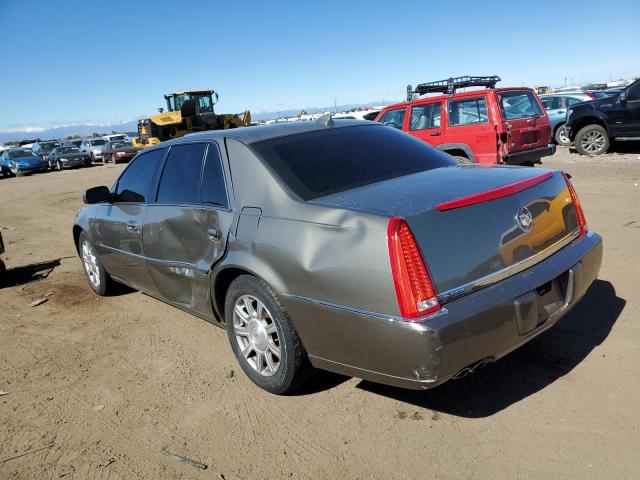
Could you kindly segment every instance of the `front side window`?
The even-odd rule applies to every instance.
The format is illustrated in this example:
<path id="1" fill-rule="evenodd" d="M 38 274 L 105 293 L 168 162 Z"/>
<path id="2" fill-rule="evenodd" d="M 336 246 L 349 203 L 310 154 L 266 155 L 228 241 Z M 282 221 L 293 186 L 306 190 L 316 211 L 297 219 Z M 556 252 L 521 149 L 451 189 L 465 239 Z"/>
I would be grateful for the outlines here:
<path id="1" fill-rule="evenodd" d="M 412 107 L 411 115 L 410 130 L 419 130 L 424 129 L 439 128 L 441 124 L 440 122 L 441 114 L 441 105 L 438 101 L 438 103 L 416 106 Z"/>
<path id="2" fill-rule="evenodd" d="M 531 91 L 505 91 L 499 93 L 498 96 L 502 113 L 505 120 L 512 120 L 532 117 L 542 115 L 542 112 L 534 95 Z"/>
<path id="3" fill-rule="evenodd" d="M 158 149 L 140 155 L 131 162 L 119 179 L 115 191 L 116 202 L 132 202 L 141 203 L 150 201 L 152 187 L 156 172 L 161 161 L 165 153 L 165 149 Z"/>
<path id="4" fill-rule="evenodd" d="M 213 105 L 211 97 L 207 95 L 197 96 L 197 107 L 199 112 L 202 113 L 213 112 Z"/>
<path id="5" fill-rule="evenodd" d="M 398 129 L 402 129 L 406 112 L 406 108 L 400 108 L 387 111 L 381 118 L 379 122 L 384 125 L 393 127 Z"/>
<path id="6" fill-rule="evenodd" d="M 546 110 L 552 110 L 559 109 L 563 108 L 562 99 L 561 97 L 548 97 L 540 99 L 542 100 L 543 105 Z"/>
<path id="7" fill-rule="evenodd" d="M 460 100 L 448 101 L 448 122 L 449 126 L 457 126 L 473 124 L 487 123 L 488 121 L 486 99 L 484 96 L 475 98 Z"/>
<path id="8" fill-rule="evenodd" d="M 166 161 L 160 182 L 157 199 L 158 203 L 179 204 L 190 204 L 199 203 L 200 191 L 200 181 L 203 159 L 206 147 L 205 143 L 190 144 L 172 146 Z"/>
<path id="9" fill-rule="evenodd" d="M 208 148 L 203 172 L 201 197 L 203 203 L 210 205 L 226 207 L 228 202 L 226 192 L 223 169 L 218 148 L 216 144 L 210 144 Z"/>
<path id="10" fill-rule="evenodd" d="M 640 100 L 640 82 L 639 82 L 629 89 L 627 93 L 627 101 L 636 101 Z"/>

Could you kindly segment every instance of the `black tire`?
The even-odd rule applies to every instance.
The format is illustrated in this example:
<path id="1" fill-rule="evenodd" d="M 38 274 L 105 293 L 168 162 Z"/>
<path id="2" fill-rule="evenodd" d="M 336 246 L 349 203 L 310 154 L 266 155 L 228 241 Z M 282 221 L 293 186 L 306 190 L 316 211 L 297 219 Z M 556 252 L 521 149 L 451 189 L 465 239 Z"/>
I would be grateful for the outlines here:
<path id="1" fill-rule="evenodd" d="M 580 129 L 575 138 L 574 145 L 579 154 L 589 156 L 597 156 L 605 153 L 609 150 L 610 142 L 606 130 L 601 126 L 596 124 L 591 124 Z M 588 141 L 593 138 L 598 138 L 598 143 Z"/>
<path id="2" fill-rule="evenodd" d="M 2 285 L 4 281 L 6 274 L 6 266 L 2 260 L 0 260 L 0 285 Z"/>
<path id="3" fill-rule="evenodd" d="M 228 337 L 233 351 L 241 367 L 247 376 L 259 387 L 274 394 L 286 394 L 291 393 L 311 377 L 313 373 L 313 368 L 309 361 L 301 341 L 291 321 L 275 293 L 267 283 L 250 275 L 242 275 L 232 282 L 226 294 L 224 314 Z M 276 337 L 280 351 L 279 366 L 273 375 L 267 376 L 260 373 L 250 364 L 241 351 L 234 327 L 234 309 L 237 301 L 244 296 L 250 296 L 261 302 L 267 310 L 268 317 L 276 327 Z"/>
<path id="4" fill-rule="evenodd" d="M 564 134 L 565 129 L 564 128 L 564 124 L 557 126 L 554 137 L 557 145 L 564 146 L 569 146 L 571 143 L 569 139 Z"/>
<path id="5" fill-rule="evenodd" d="M 78 246 L 79 253 L 82 265 L 89 284 L 93 291 L 100 296 L 106 296 L 113 292 L 114 286 L 114 282 L 104 268 L 104 267 L 96 257 L 95 262 L 97 273 L 98 282 L 93 281 L 86 265 L 83 253 L 85 242 L 89 245 L 94 255 L 95 255 L 95 247 L 85 232 L 81 232 L 79 237 Z"/>

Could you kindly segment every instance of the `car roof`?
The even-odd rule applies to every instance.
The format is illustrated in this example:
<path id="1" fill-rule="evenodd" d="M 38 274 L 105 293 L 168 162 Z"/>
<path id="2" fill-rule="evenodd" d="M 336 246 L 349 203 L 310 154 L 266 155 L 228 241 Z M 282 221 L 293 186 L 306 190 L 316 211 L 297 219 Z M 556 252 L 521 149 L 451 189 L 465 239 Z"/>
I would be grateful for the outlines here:
<path id="1" fill-rule="evenodd" d="M 182 137 L 159 144 L 159 146 L 164 146 L 198 140 L 213 140 L 223 138 L 231 138 L 247 144 L 284 136 L 321 130 L 359 126 L 380 126 L 379 123 L 363 120 L 337 119 L 327 126 L 322 120 L 274 123 L 269 125 L 262 125 L 222 130 L 213 130 L 189 134 Z"/>

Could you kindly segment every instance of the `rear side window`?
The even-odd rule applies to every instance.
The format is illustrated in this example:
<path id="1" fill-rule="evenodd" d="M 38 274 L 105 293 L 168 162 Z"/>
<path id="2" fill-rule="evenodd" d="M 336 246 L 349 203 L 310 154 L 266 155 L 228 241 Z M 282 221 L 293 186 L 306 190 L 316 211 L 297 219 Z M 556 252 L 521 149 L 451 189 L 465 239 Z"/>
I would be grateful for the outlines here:
<path id="1" fill-rule="evenodd" d="M 118 202 L 148 202 L 150 198 L 152 185 L 159 165 L 165 153 L 165 149 L 159 149 L 147 153 L 141 154 L 132 161 L 120 177 L 117 184 L 115 194 Z"/>
<path id="2" fill-rule="evenodd" d="M 384 113 L 379 122 L 384 125 L 393 127 L 398 129 L 402 129 L 406 112 L 406 108 L 396 109 L 390 110 Z"/>
<path id="3" fill-rule="evenodd" d="M 436 168 L 458 164 L 451 157 L 430 147 L 425 142 L 395 130 L 374 125 L 326 129 L 276 138 L 258 142 L 251 145 L 280 181 L 294 194 L 304 200 L 310 200 L 390 179 Z"/>
<path id="4" fill-rule="evenodd" d="M 223 171 L 219 151 L 216 144 L 210 144 L 207 151 L 202 180 L 202 202 L 206 204 L 217 206 L 227 206 L 227 198 Z"/>
<path id="5" fill-rule="evenodd" d="M 448 122 L 449 126 L 457 126 L 473 124 L 487 123 L 488 119 L 486 101 L 485 96 L 476 98 L 452 101 L 448 101 Z"/>
<path id="6" fill-rule="evenodd" d="M 159 186 L 157 202 L 162 203 L 187 204 L 199 203 L 200 187 L 200 181 L 202 169 L 202 164 L 206 146 L 203 142 L 202 143 L 190 144 L 172 146 L 165 164 Z"/>
<path id="7" fill-rule="evenodd" d="M 441 103 L 437 103 L 415 106 L 411 109 L 411 115 L 410 130 L 418 130 L 435 128 L 439 128 L 441 125 L 440 118 L 441 120 Z"/>
<path id="8" fill-rule="evenodd" d="M 505 91 L 498 94 L 501 109 L 505 120 L 512 120 L 542 115 L 542 112 L 538 103 L 533 93 L 529 91 Z"/>

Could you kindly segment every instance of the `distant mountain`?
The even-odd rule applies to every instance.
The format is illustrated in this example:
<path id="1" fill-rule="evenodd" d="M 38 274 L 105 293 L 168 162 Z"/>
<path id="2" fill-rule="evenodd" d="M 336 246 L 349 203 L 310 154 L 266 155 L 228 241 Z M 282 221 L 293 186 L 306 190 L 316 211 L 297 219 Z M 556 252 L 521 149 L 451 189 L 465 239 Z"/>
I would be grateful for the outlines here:
<path id="1" fill-rule="evenodd" d="M 95 125 L 90 124 L 76 125 L 72 125 L 47 129 L 39 131 L 22 131 L 0 132 L 0 144 L 10 141 L 16 141 L 28 139 L 63 139 L 69 136 L 78 135 L 83 137 L 92 135 L 94 133 L 109 134 L 113 131 L 122 132 L 132 132 L 137 131 L 137 119 L 131 121 L 107 125 Z"/>
<path id="2" fill-rule="evenodd" d="M 119 123 L 102 125 L 94 124 L 83 124 L 64 126 L 40 130 L 20 131 L 0 132 L 0 144 L 10 141 L 17 141 L 29 139 L 63 139 L 69 136 L 90 136 L 94 133 L 105 134 L 109 134 L 114 131 L 119 132 L 137 132 L 137 119 Z M 295 116 L 302 110 L 310 114 L 328 111 L 333 112 L 336 110 L 339 112 L 370 106 L 381 106 L 382 102 L 371 102 L 363 104 L 346 104 L 334 106 L 316 107 L 307 107 L 296 109 L 291 109 L 276 111 L 268 111 L 252 112 L 252 121 L 258 121 Z"/>

